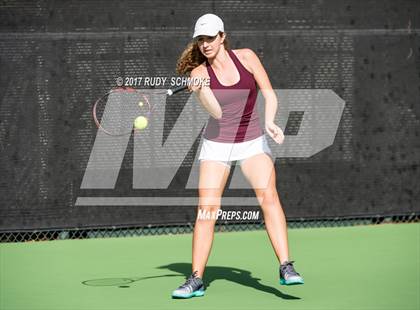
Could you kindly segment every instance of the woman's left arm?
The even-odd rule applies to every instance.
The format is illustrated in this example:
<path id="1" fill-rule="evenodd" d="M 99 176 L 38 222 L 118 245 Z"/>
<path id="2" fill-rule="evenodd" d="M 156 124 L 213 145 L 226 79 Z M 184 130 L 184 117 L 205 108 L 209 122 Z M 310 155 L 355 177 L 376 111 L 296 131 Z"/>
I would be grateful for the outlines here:
<path id="1" fill-rule="evenodd" d="M 265 130 L 270 136 L 273 140 L 280 144 L 283 143 L 284 135 L 282 129 L 274 123 L 275 117 L 277 110 L 278 102 L 277 97 L 273 89 L 268 76 L 260 60 L 256 54 L 250 49 L 243 49 L 242 51 L 244 59 L 251 71 L 264 97 L 265 101 Z"/>

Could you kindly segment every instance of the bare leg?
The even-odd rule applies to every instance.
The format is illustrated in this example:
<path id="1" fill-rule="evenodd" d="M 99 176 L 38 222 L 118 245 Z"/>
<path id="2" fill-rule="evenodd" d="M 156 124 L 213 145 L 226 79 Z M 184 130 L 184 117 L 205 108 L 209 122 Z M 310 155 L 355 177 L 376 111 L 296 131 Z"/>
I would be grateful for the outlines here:
<path id="1" fill-rule="evenodd" d="M 221 197 L 231 168 L 217 162 L 205 160 L 200 162 L 199 193 L 199 201 L 198 212 L 201 210 L 207 212 L 217 212 L 221 204 Z M 214 234 L 215 219 L 199 219 L 198 216 L 195 223 L 192 246 L 192 271 L 198 271 L 197 274 L 201 279 L 203 277 L 205 266 L 206 266 L 213 242 Z"/>
<path id="2" fill-rule="evenodd" d="M 273 162 L 267 154 L 263 153 L 251 157 L 247 159 L 241 164 L 241 168 L 244 175 L 253 187 L 260 204 L 263 213 L 266 229 L 272 245 L 280 264 L 289 259 L 287 227 L 286 219 L 279 199 L 276 187 L 276 177 Z"/>

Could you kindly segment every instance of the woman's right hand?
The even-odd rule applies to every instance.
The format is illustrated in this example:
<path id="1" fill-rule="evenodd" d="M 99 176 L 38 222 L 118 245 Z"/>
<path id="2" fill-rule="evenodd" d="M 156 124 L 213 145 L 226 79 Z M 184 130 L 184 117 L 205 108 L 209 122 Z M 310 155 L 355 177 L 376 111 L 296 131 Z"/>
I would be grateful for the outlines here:
<path id="1" fill-rule="evenodd" d="M 203 85 L 203 83 L 201 79 L 200 78 L 197 83 L 197 80 L 197 79 L 192 81 L 194 82 L 192 83 L 188 86 L 189 91 L 192 92 L 196 92 L 196 93 L 200 91 L 202 89 Z"/>
<path id="2" fill-rule="evenodd" d="M 205 80 L 200 80 L 200 83 L 192 83 L 188 88 L 190 92 L 194 92 L 198 98 L 201 104 L 213 118 L 217 119 L 221 119 L 223 114 L 220 105 L 217 100 L 209 86 L 205 82 Z"/>

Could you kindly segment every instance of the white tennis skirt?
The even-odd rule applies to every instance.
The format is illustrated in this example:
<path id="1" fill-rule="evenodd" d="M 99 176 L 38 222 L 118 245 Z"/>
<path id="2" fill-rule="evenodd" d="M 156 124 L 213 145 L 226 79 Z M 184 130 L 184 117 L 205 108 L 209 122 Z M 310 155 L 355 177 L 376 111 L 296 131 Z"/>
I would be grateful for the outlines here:
<path id="1" fill-rule="evenodd" d="M 235 143 L 229 143 L 217 142 L 213 141 L 203 138 L 203 140 L 198 160 L 211 160 L 227 162 L 234 161 L 242 161 L 242 160 L 261 153 L 266 153 L 272 157 L 272 153 L 270 148 L 267 142 L 265 134 L 255 139 L 243 142 Z"/>

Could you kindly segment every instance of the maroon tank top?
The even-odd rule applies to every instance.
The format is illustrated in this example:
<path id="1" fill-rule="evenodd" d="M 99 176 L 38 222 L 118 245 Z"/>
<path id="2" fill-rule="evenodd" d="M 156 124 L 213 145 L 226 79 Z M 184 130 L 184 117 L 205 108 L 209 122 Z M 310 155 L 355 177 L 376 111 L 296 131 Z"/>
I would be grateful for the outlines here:
<path id="1" fill-rule="evenodd" d="M 217 142 L 232 143 L 239 143 L 257 138 L 263 134 L 260 124 L 256 102 L 257 94 L 257 86 L 253 74 L 248 71 L 241 63 L 232 50 L 227 50 L 238 71 L 241 79 L 236 84 L 229 86 L 222 85 L 218 80 L 209 62 L 206 59 L 206 65 L 210 80 L 210 87 L 219 103 L 223 113 L 221 119 L 216 119 L 210 116 L 204 134 L 204 138 Z"/>

